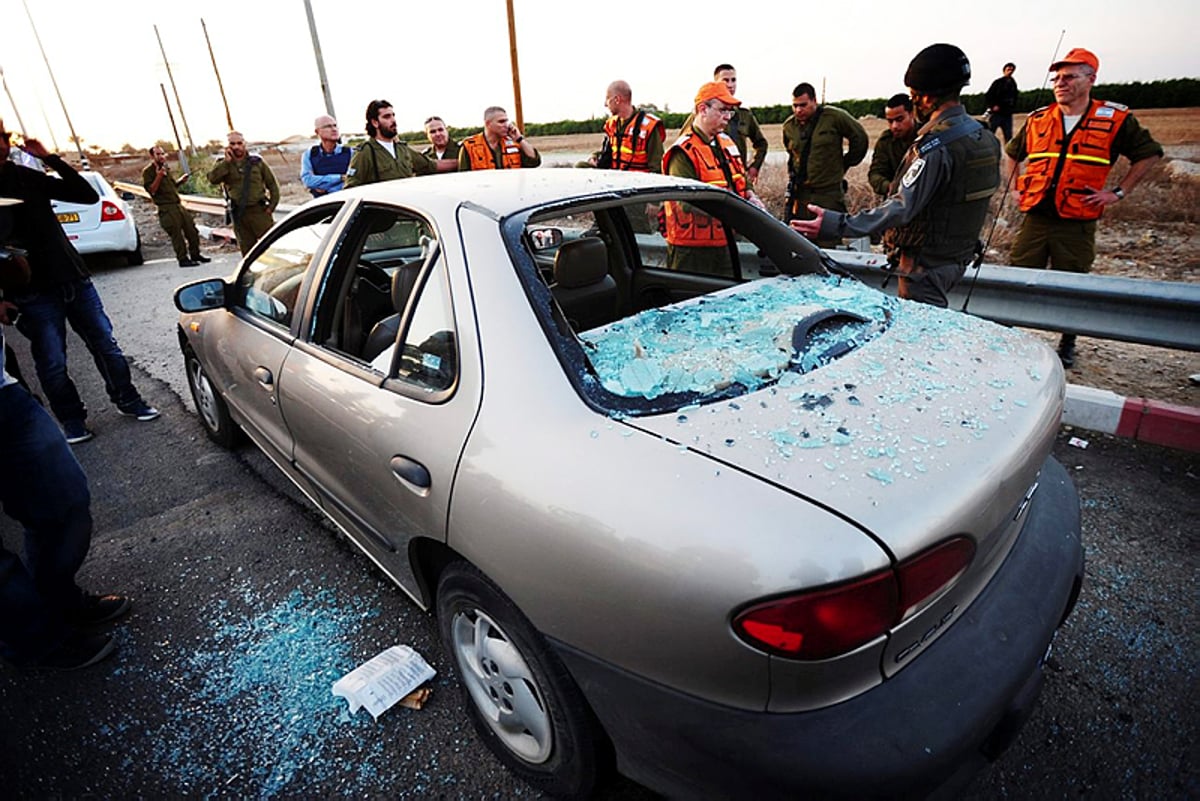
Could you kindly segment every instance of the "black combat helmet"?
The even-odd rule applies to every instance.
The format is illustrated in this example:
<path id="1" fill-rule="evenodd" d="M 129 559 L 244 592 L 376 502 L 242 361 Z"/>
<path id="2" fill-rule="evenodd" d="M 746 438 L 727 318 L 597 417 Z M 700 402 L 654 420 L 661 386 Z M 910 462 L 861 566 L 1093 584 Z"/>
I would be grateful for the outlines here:
<path id="1" fill-rule="evenodd" d="M 924 94 L 937 95 L 960 89 L 969 83 L 971 74 L 969 60 L 963 51 L 954 45 L 941 43 L 928 46 L 917 54 L 910 63 L 904 77 L 905 86 Z"/>

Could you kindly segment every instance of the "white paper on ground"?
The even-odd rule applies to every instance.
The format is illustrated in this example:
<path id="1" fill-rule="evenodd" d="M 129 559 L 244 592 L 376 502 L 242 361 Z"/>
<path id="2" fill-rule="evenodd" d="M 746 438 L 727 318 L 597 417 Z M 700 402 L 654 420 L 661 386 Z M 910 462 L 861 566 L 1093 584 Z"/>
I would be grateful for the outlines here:
<path id="1" fill-rule="evenodd" d="M 346 699 L 349 703 L 351 715 L 363 706 L 376 718 L 422 684 L 432 678 L 437 672 L 410 646 L 396 645 L 385 650 L 333 683 L 332 694 Z"/>

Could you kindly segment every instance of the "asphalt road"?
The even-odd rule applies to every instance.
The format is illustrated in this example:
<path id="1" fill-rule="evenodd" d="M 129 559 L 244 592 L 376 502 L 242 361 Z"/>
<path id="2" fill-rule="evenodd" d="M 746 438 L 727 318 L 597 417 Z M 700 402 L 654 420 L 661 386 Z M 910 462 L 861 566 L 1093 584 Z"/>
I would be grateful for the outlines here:
<path id="1" fill-rule="evenodd" d="M 80 583 L 97 591 L 124 591 L 136 598 L 134 612 L 117 627 L 117 657 L 86 671 L 59 675 L 0 668 L 0 786 L 8 798 L 263 797 L 532 798 L 538 794 L 515 779 L 476 741 L 433 623 L 351 546 L 252 447 L 226 453 L 206 440 L 193 412 L 175 340 L 171 291 L 183 280 L 231 272 L 232 255 L 205 267 L 183 271 L 171 260 L 137 268 L 100 270 L 95 278 L 144 396 L 164 412 L 161 419 L 144 424 L 120 416 L 108 405 L 97 373 L 77 339 L 72 344 L 70 366 L 90 409 L 96 440 L 75 447 L 91 483 L 96 534 Z M 1072 471 L 1082 498 L 1088 580 L 1078 606 L 1056 641 L 1040 705 L 1011 749 L 970 787 L 969 799 L 1200 798 L 1197 588 L 1200 557 L 1200 457 L 1081 432 L 1063 432 L 1055 454 Z M 432 700 L 422 711 L 395 708 L 375 721 L 363 710 L 353 717 L 329 689 L 335 679 L 383 649 L 397 643 L 410 644 L 437 669 Z M 651 798 L 648 792 L 621 780 L 606 795 L 613 800 Z M 19 530 L 0 517 L 0 534 L 7 548 L 19 547 Z M 23 340 L 10 329 L 8 334 L 32 374 Z M 1070 435 L 1090 440 L 1087 450 L 1068 445 Z"/>

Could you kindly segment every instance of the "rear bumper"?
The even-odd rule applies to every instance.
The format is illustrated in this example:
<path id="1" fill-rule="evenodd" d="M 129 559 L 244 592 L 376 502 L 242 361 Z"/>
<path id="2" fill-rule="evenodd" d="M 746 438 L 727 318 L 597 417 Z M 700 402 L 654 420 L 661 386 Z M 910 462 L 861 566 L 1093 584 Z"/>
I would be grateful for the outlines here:
<path id="1" fill-rule="evenodd" d="M 79 233 L 73 233 L 64 229 L 69 240 L 79 253 L 84 254 L 115 252 L 133 252 L 137 247 L 137 230 L 134 224 L 120 225 L 115 225 L 111 222 L 103 224 L 98 228 L 90 231 Z"/>
<path id="2" fill-rule="evenodd" d="M 876 688 L 830 708 L 795 714 L 752 712 L 716 705 L 651 683 L 559 643 L 559 651 L 615 745 L 620 772 L 669 796 L 704 797 L 900 797 L 959 787 L 1011 742 L 1033 707 L 1041 687 L 1043 659 L 1059 625 L 1072 610 L 1084 575 L 1078 497 L 1067 472 L 1051 457 L 1043 467 L 1026 525 L 996 576 L 960 619 L 913 663 Z"/>

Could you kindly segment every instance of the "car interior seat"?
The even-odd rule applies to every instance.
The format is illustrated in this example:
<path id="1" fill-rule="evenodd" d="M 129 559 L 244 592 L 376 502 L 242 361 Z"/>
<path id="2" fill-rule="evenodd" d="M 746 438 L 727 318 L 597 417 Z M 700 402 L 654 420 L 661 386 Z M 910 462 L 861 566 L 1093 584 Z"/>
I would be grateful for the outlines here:
<path id="1" fill-rule="evenodd" d="M 395 342 L 398 332 L 403 311 L 414 288 L 423 264 L 421 259 L 401 265 L 394 273 L 391 280 L 391 300 L 394 313 L 374 325 L 367 338 L 363 351 L 363 361 L 371 362 L 381 353 Z"/>
<path id="2" fill-rule="evenodd" d="M 609 273 L 607 245 L 599 237 L 585 237 L 561 245 L 556 254 L 553 271 L 554 282 L 551 286 L 552 294 L 569 322 L 576 331 L 588 330 L 616 319 L 617 284 Z"/>

